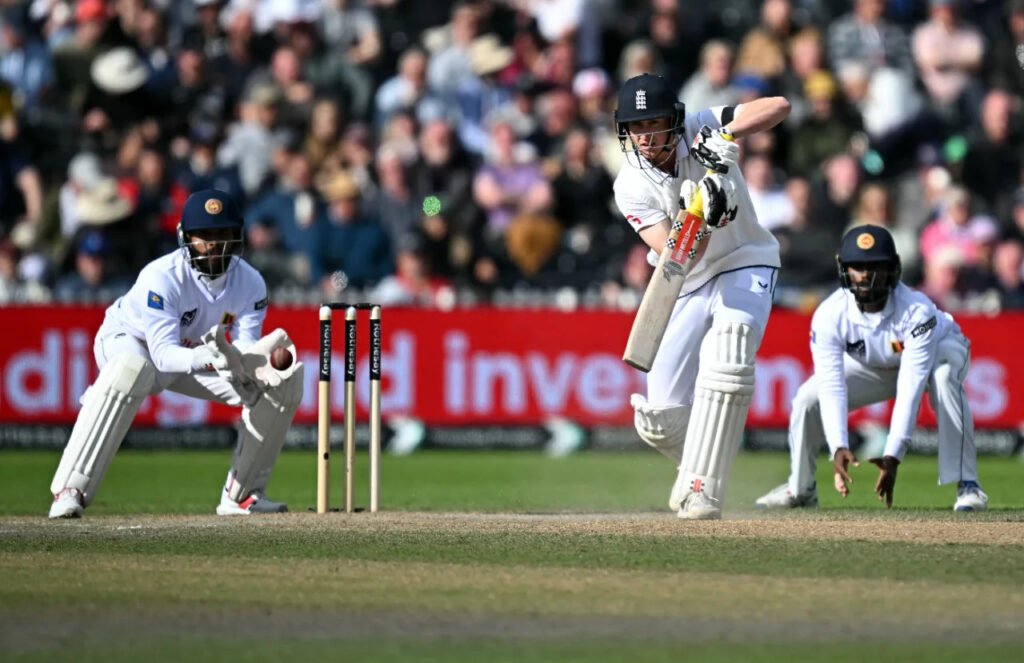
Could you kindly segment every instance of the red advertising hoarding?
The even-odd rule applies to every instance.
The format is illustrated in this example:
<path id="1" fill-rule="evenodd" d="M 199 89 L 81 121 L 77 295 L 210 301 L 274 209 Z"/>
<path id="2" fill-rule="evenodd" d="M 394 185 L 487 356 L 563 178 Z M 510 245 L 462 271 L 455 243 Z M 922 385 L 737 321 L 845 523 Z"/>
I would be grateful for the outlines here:
<path id="1" fill-rule="evenodd" d="M 480 308 L 450 312 L 386 309 L 383 318 L 382 408 L 384 415 L 409 415 L 429 425 L 537 425 L 552 417 L 565 417 L 586 426 L 631 424 L 630 393 L 643 390 L 643 374 L 623 364 L 620 358 L 633 316 L 625 312 L 569 312 Z M 78 398 L 97 373 L 92 353 L 93 336 L 103 317 L 102 307 L 0 307 L 0 422 L 10 424 L 72 424 L 78 409 Z M 1012 389 L 1012 375 L 1024 375 L 1024 356 L 1007 341 L 1024 328 L 1024 315 L 1006 315 L 995 318 L 958 318 L 973 345 L 973 360 L 966 387 L 978 428 L 1018 428 L 1024 421 L 1024 392 Z M 758 356 L 755 393 L 748 425 L 753 428 L 784 428 L 791 398 L 809 373 L 808 315 L 776 310 Z M 265 330 L 282 327 L 291 335 L 307 368 L 305 396 L 296 421 L 310 425 L 316 421 L 318 317 L 314 309 L 277 309 L 270 309 Z M 143 425 L 224 424 L 235 421 L 236 411 L 166 392 L 147 400 L 136 422 Z M 343 315 L 336 316 L 332 402 L 339 419 L 343 399 L 341 332 Z M 360 317 L 358 406 L 364 411 L 368 402 L 367 321 Z M 886 420 L 887 404 L 859 411 L 858 416 Z M 920 424 L 933 427 L 934 418 L 927 404 L 922 408 Z"/>

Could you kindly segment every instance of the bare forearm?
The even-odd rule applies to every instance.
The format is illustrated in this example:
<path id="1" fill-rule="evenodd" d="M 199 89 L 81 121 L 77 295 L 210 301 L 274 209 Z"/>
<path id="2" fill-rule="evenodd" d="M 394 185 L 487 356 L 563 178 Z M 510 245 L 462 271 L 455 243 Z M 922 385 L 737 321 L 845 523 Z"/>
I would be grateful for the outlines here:
<path id="1" fill-rule="evenodd" d="M 34 222 L 39 220 L 42 210 L 42 185 L 37 171 L 33 168 L 25 168 L 17 177 L 17 183 L 22 192 L 26 210 L 26 217 Z"/>
<path id="2" fill-rule="evenodd" d="M 725 128 L 735 139 L 771 129 L 783 121 L 788 115 L 790 111 L 790 103 L 783 97 L 765 97 L 738 105 L 733 119 Z"/>

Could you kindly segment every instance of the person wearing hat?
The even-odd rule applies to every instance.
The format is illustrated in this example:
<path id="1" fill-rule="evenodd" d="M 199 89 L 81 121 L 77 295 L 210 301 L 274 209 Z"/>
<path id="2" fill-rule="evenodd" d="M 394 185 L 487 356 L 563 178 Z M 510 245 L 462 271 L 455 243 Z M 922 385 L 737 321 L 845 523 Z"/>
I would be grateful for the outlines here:
<path id="1" fill-rule="evenodd" d="M 866 225 L 853 228 L 844 236 L 836 259 L 841 287 L 819 305 L 812 318 L 810 340 L 814 371 L 793 398 L 789 426 L 791 469 L 789 480 L 755 501 L 762 508 L 816 507 L 818 502 L 815 479 L 816 454 L 826 442 L 832 456 L 835 489 L 845 498 L 850 490 L 850 465 L 859 465 L 848 440 L 848 411 L 895 398 L 889 432 L 882 456 L 869 460 L 880 469 L 874 492 L 891 508 L 897 473 L 910 444 L 921 400 L 926 390 L 938 421 L 938 478 L 940 485 L 958 483 L 954 511 L 978 511 L 986 509 L 988 499 L 978 483 L 973 421 L 963 384 L 970 364 L 970 343 L 951 316 L 939 310 L 929 298 L 901 283 L 901 262 L 890 232 L 879 226 Z"/>
<path id="2" fill-rule="evenodd" d="M 188 396 L 242 408 L 238 442 L 216 512 L 222 516 L 286 511 L 288 507 L 265 497 L 266 485 L 302 396 L 303 368 L 286 333 L 280 329 L 260 338 L 268 301 L 264 278 L 241 257 L 243 220 L 232 198 L 213 189 L 194 192 L 184 203 L 178 228 L 179 248 L 146 265 L 129 291 L 109 307 L 93 344 L 100 375 L 81 398 L 82 407 L 50 486 L 54 496 L 49 518 L 77 518 L 93 502 L 104 475 L 146 396 L 169 390 Z M 269 356 L 277 348 L 286 348 L 294 360 L 280 371 L 270 365 Z"/>
<path id="3" fill-rule="evenodd" d="M 646 395 L 632 395 L 636 427 L 641 439 L 678 465 L 678 475 L 670 493 L 669 506 L 682 519 L 720 519 L 730 470 L 739 448 L 753 388 L 754 360 L 768 321 L 780 262 L 778 241 L 759 222 L 738 163 L 739 146 L 733 141 L 768 130 L 785 120 L 790 104 L 783 97 L 765 97 L 735 106 L 718 106 L 691 112 L 677 98 L 668 81 L 659 75 L 643 74 L 627 80 L 619 90 L 614 122 L 625 161 L 613 185 L 616 205 L 634 231 L 651 248 L 650 256 L 660 256 L 669 243 L 671 225 L 701 191 L 704 239 L 694 245 L 694 261 L 688 263 L 661 342 L 648 372 Z"/>

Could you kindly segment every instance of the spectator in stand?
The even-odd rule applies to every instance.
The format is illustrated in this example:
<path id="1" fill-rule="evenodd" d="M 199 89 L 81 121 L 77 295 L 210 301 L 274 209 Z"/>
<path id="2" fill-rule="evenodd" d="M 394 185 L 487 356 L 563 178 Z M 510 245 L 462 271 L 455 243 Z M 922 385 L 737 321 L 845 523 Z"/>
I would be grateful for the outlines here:
<path id="1" fill-rule="evenodd" d="M 54 296 L 58 301 L 69 302 L 94 301 L 107 301 L 115 299 L 128 291 L 132 284 L 131 280 L 114 273 L 110 261 L 110 243 L 101 230 L 90 229 L 79 235 L 74 256 L 74 271 L 58 280 L 54 288 Z"/>
<path id="2" fill-rule="evenodd" d="M 811 216 L 813 223 L 833 233 L 833 244 L 838 243 L 843 231 L 849 224 L 856 193 L 860 185 L 861 172 L 857 160 L 847 152 L 835 156 L 826 161 L 821 170 L 822 177 L 811 180 L 812 191 L 811 198 Z"/>
<path id="3" fill-rule="evenodd" d="M 109 153 L 117 149 L 126 132 L 145 119 L 158 115 L 156 102 L 145 88 L 149 73 L 145 64 L 133 49 L 127 46 L 119 46 L 100 55 L 93 60 L 90 70 L 92 83 L 89 87 L 83 105 L 84 112 L 81 123 L 81 129 L 92 144 L 102 151 Z"/>
<path id="4" fill-rule="evenodd" d="M 680 88 L 685 82 L 687 76 L 696 62 L 689 42 L 681 36 L 681 24 L 678 5 L 669 9 L 660 9 L 655 7 L 649 15 L 647 32 L 653 46 L 658 51 L 658 60 L 664 64 L 664 76 L 675 89 Z"/>
<path id="5" fill-rule="evenodd" d="M 325 0 L 321 25 L 323 39 L 329 50 L 343 55 L 346 60 L 358 67 L 372 69 L 380 59 L 382 44 L 378 22 L 372 10 L 364 7 L 364 3 L 359 0 Z"/>
<path id="6" fill-rule="evenodd" d="M 446 300 L 451 301 L 453 293 L 449 282 L 432 274 L 422 238 L 417 233 L 410 233 L 401 239 L 396 245 L 395 273 L 387 276 L 373 289 L 370 297 L 371 301 L 383 306 L 412 306 L 435 308 L 446 305 Z"/>
<path id="7" fill-rule="evenodd" d="M 422 214 L 422 202 L 415 199 L 406 169 L 399 152 L 386 143 L 378 149 L 375 162 L 378 185 L 378 190 L 370 205 L 375 211 L 375 215 L 388 235 L 391 246 L 397 246 L 401 240 L 418 231 L 417 227 Z"/>
<path id="8" fill-rule="evenodd" d="M 989 89 L 1003 89 L 1013 93 L 1018 97 L 1024 97 L 1024 68 L 1020 64 L 1018 55 L 1024 47 L 1024 0 L 1009 0 L 1005 5 L 1006 19 L 993 44 L 987 51 L 987 61 L 983 69 Z"/>
<path id="9" fill-rule="evenodd" d="M 991 217 L 972 214 L 971 197 L 967 190 L 959 186 L 952 186 L 947 194 L 944 205 L 938 218 L 931 222 L 923 231 L 920 239 L 921 255 L 926 264 L 934 260 L 942 252 L 950 248 L 955 249 L 960 258 L 961 264 L 974 268 L 988 264 L 992 246 L 997 239 L 999 232 L 997 224 Z"/>
<path id="10" fill-rule="evenodd" d="M 735 106 L 739 103 L 740 92 L 731 82 L 733 62 L 733 50 L 726 42 L 718 40 L 709 40 L 700 50 L 700 69 L 693 74 L 679 92 L 678 97 L 689 108 L 709 108 L 719 106 Z"/>
<path id="11" fill-rule="evenodd" d="M 958 249 L 954 246 L 946 246 L 924 261 L 923 270 L 923 279 L 919 290 L 930 298 L 940 310 L 950 312 L 962 309 L 963 298 L 960 293 L 961 270 L 963 266 L 963 257 Z"/>
<path id="12" fill-rule="evenodd" d="M 464 81 L 457 92 L 459 115 L 458 124 L 459 136 L 465 148 L 474 154 L 483 154 L 487 148 L 487 130 L 484 123 L 491 112 L 508 104 L 512 99 L 512 91 L 498 79 L 501 72 L 512 63 L 513 55 L 511 49 L 503 45 L 497 35 L 489 34 L 475 39 L 470 48 L 470 59 L 474 75 Z"/>
<path id="13" fill-rule="evenodd" d="M 258 65 L 258 56 L 254 48 L 252 12 L 237 6 L 222 12 L 223 21 L 225 25 L 226 37 L 223 53 L 210 59 L 211 75 L 225 88 L 233 107 L 242 97 L 245 83 L 256 70 Z"/>
<path id="14" fill-rule="evenodd" d="M 471 64 L 470 56 L 472 43 L 480 34 L 480 13 L 476 3 L 465 0 L 461 0 L 453 4 L 449 23 L 442 27 L 427 31 L 424 35 L 425 46 L 432 54 L 429 59 L 427 78 L 430 87 L 446 100 L 452 100 L 462 83 L 474 75 Z"/>
<path id="15" fill-rule="evenodd" d="M 513 218 L 525 213 L 533 213 L 550 209 L 554 201 L 551 186 L 541 173 L 532 149 L 524 143 L 517 143 L 515 135 L 511 126 L 499 121 L 491 128 L 489 149 L 485 163 L 476 173 L 473 184 L 474 200 L 484 210 L 487 219 L 484 231 L 484 240 L 491 252 L 504 245 L 505 233 Z"/>
<path id="16" fill-rule="evenodd" d="M 353 178 L 341 171 L 325 183 L 321 190 L 323 196 L 327 203 L 326 220 L 319 244 L 319 260 L 313 267 L 313 277 L 320 280 L 322 290 L 330 294 L 341 285 L 358 288 L 373 286 L 393 271 L 391 247 L 386 233 L 376 218 L 361 208 L 361 193 Z"/>
<path id="17" fill-rule="evenodd" d="M 220 19 L 225 0 L 193 0 L 195 8 L 195 23 L 187 29 L 182 40 L 185 43 L 196 44 L 207 60 L 212 60 L 224 54 L 227 49 L 227 36 Z"/>
<path id="18" fill-rule="evenodd" d="M 38 171 L 31 163 L 19 143 L 18 136 L 18 122 L 11 105 L 0 103 L 0 238 L 8 236 L 19 226 L 24 226 L 23 233 L 31 227 L 33 234 L 39 235 L 43 203 L 42 182 Z"/>
<path id="19" fill-rule="evenodd" d="M 304 143 L 304 151 L 314 171 L 319 171 L 330 158 L 339 141 L 342 123 L 340 106 L 334 99 L 322 98 L 314 102 Z"/>
<path id="20" fill-rule="evenodd" d="M 10 84 L 20 100 L 20 106 L 29 109 L 38 109 L 41 100 L 53 83 L 54 76 L 50 53 L 46 46 L 37 40 L 30 29 L 25 16 L 23 7 L 15 5 L 4 10 L 0 18 L 0 78 Z"/>
<path id="21" fill-rule="evenodd" d="M 406 50 L 400 57 L 398 73 L 383 83 L 376 93 L 374 120 L 378 129 L 386 125 L 396 112 L 409 112 L 421 121 L 427 118 L 444 116 L 442 101 L 429 90 L 427 83 L 427 54 L 420 48 L 415 46 Z"/>
<path id="22" fill-rule="evenodd" d="M 618 83 L 623 82 L 643 73 L 663 74 L 665 68 L 652 42 L 644 38 L 638 38 L 627 44 L 620 54 L 617 71 Z"/>
<path id="23" fill-rule="evenodd" d="M 839 71 L 848 64 L 855 63 L 865 68 L 869 75 L 879 68 L 894 68 L 911 77 L 914 72 L 908 37 L 900 26 L 889 22 L 884 18 L 885 0 L 854 0 L 852 12 L 836 20 L 828 28 L 828 48 L 832 70 Z"/>
<path id="24" fill-rule="evenodd" d="M 983 60 L 985 44 L 982 35 L 975 27 L 960 20 L 959 0 L 929 0 L 929 20 L 921 24 L 914 30 L 912 38 L 913 55 L 920 77 L 929 96 L 933 110 L 955 127 L 974 118 L 982 96 L 982 88 L 976 77 Z"/>
<path id="25" fill-rule="evenodd" d="M 813 75 L 827 68 L 823 42 L 820 31 L 813 27 L 807 27 L 793 36 L 788 43 L 788 57 L 789 67 L 777 82 L 780 92 L 790 101 L 792 111 L 783 126 L 796 127 L 802 125 L 810 112 L 809 102 L 805 99 L 806 82 Z"/>
<path id="26" fill-rule="evenodd" d="M 811 312 L 834 285 L 836 269 L 834 257 L 830 252 L 821 250 L 823 246 L 831 246 L 834 240 L 834 233 L 818 224 L 810 215 L 810 186 L 806 179 L 792 178 L 786 183 L 785 192 L 793 211 L 790 223 L 773 229 L 773 234 L 779 242 L 781 265 L 777 286 L 776 297 L 778 303 Z"/>
<path id="27" fill-rule="evenodd" d="M 109 48 L 116 39 L 113 29 L 108 30 L 109 18 L 104 0 L 77 0 L 74 9 L 74 33 L 72 38 L 64 43 L 54 51 L 53 56 L 55 79 L 54 91 L 58 94 L 58 104 L 67 108 L 77 115 L 81 115 L 90 83 L 90 72 L 93 61 L 105 48 Z"/>
<path id="28" fill-rule="evenodd" d="M 531 142 L 536 146 L 542 159 L 548 162 L 545 166 L 545 172 L 551 174 L 557 170 L 557 166 L 551 166 L 550 162 L 556 161 L 563 150 L 564 142 L 568 133 L 578 122 L 576 101 L 572 93 L 567 89 L 555 89 L 540 96 L 537 101 L 537 112 L 541 118 L 540 129 L 532 138 Z"/>
<path id="29" fill-rule="evenodd" d="M 1011 239 L 1004 241 L 997 245 L 993 257 L 993 271 L 1000 290 L 1001 308 L 1005 310 L 1024 310 L 1024 244 L 1017 240 Z"/>
<path id="30" fill-rule="evenodd" d="M 321 275 L 317 270 L 320 263 L 320 241 L 326 225 L 323 203 L 313 186 L 311 163 L 304 154 L 290 151 L 283 156 L 284 165 L 275 187 L 263 195 L 246 213 L 247 260 L 262 273 L 269 284 L 276 285 L 309 285 L 317 283 Z"/>
<path id="31" fill-rule="evenodd" d="M 782 76 L 786 69 L 786 43 L 796 32 L 792 15 L 792 4 L 790 0 L 765 0 L 761 6 L 760 20 L 759 24 L 746 33 L 738 48 L 735 67 L 737 71 L 755 74 L 768 81 L 773 81 Z"/>
<path id="32" fill-rule="evenodd" d="M 980 131 L 973 132 L 969 139 L 963 165 L 963 181 L 967 188 L 981 201 L 985 203 L 989 212 L 998 216 L 1005 216 L 1012 204 L 1013 193 L 1021 183 L 1022 153 L 1021 131 L 1013 129 L 1020 126 L 1019 111 L 1021 100 L 1002 90 L 993 90 L 986 95 L 982 104 Z"/>
<path id="33" fill-rule="evenodd" d="M 762 154 L 754 153 L 747 155 L 743 163 L 743 174 L 746 181 L 752 205 L 756 213 L 758 222 L 766 229 L 772 230 L 789 225 L 795 216 L 791 200 L 777 183 L 770 160 Z"/>
<path id="34" fill-rule="evenodd" d="M 10 238 L 0 239 L 0 305 L 21 304 L 36 304 L 49 302 L 50 296 L 49 290 L 37 280 L 28 280 L 24 278 L 19 267 L 22 263 L 22 254 L 20 250 Z"/>
<path id="35" fill-rule="evenodd" d="M 808 76 L 805 82 L 803 95 L 809 106 L 809 113 L 804 122 L 794 129 L 790 140 L 789 163 L 790 174 L 809 178 L 827 159 L 848 149 L 851 137 L 858 128 L 858 121 L 849 114 L 839 112 L 836 105 L 842 101 L 837 96 L 838 89 L 834 79 L 828 71 L 820 70 Z"/>
<path id="36" fill-rule="evenodd" d="M 220 146 L 217 153 L 217 164 L 222 167 L 233 166 L 237 168 L 243 189 L 247 196 L 255 196 L 266 183 L 266 179 L 270 171 L 270 155 L 272 144 L 271 128 L 275 126 L 280 94 L 276 87 L 270 84 L 259 83 L 249 89 L 241 106 L 240 119 L 229 127 L 227 138 Z"/>
<path id="37" fill-rule="evenodd" d="M 1004 235 L 1024 242 L 1024 186 L 1018 188 L 1014 195 L 1012 208 L 1009 217 L 1009 222 L 1004 230 Z"/>
<path id="38" fill-rule="evenodd" d="M 600 297 L 605 306 L 627 311 L 634 311 L 639 304 L 650 280 L 653 270 L 647 258 L 649 250 L 646 244 L 634 240 L 621 263 L 621 268 L 614 278 L 602 282 Z"/>
<path id="39" fill-rule="evenodd" d="M 572 89 L 578 102 L 580 121 L 591 131 L 593 139 L 598 140 L 602 137 L 602 133 L 611 135 L 610 128 L 612 124 L 612 115 L 608 107 L 608 95 L 610 88 L 610 79 L 603 69 L 596 68 L 582 70 L 575 75 Z"/>
<path id="40" fill-rule="evenodd" d="M 79 197 L 77 204 L 77 212 L 82 224 L 77 235 L 85 233 L 90 229 L 100 229 L 110 242 L 112 270 L 119 274 L 131 273 L 140 269 L 152 256 L 156 244 L 149 229 L 139 224 L 134 217 L 132 203 L 121 191 L 117 180 L 111 177 L 105 177 L 96 186 Z"/>

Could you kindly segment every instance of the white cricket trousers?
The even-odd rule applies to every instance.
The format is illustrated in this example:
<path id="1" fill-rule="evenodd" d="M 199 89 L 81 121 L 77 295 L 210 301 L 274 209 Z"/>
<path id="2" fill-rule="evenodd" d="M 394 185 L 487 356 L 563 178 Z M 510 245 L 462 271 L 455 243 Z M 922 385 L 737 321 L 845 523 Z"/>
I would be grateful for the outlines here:
<path id="1" fill-rule="evenodd" d="M 964 385 L 969 366 L 970 343 L 960 332 L 952 332 L 938 343 L 936 358 L 926 389 L 930 403 L 938 418 L 938 481 L 940 485 L 956 482 L 977 480 L 976 455 L 973 418 L 967 400 Z M 816 456 L 826 443 L 822 421 L 816 380 L 813 375 L 801 386 L 793 400 L 789 424 L 789 442 L 791 458 L 790 490 L 794 495 L 807 493 L 815 483 Z M 889 400 L 896 396 L 898 369 L 877 369 L 868 367 L 846 356 L 844 363 L 849 410 Z"/>
<path id="2" fill-rule="evenodd" d="M 721 324 L 732 322 L 748 325 L 756 332 L 758 345 L 763 336 L 770 315 L 777 270 L 771 267 L 749 267 L 718 275 L 697 290 L 677 300 L 660 347 L 647 378 L 647 400 L 653 405 L 675 405 L 692 406 L 699 367 L 699 358 L 702 341 L 714 322 Z"/>

